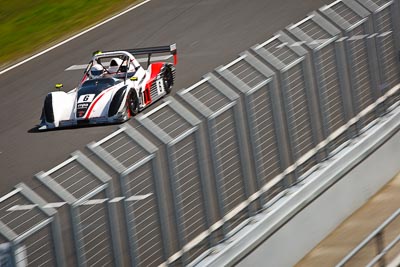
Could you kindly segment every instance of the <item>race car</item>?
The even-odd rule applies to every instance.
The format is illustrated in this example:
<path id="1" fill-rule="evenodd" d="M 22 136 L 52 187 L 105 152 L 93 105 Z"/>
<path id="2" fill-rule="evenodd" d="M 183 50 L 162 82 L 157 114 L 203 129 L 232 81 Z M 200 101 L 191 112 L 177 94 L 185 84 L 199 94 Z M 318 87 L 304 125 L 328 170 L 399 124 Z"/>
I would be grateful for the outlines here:
<path id="1" fill-rule="evenodd" d="M 82 79 L 76 88 L 68 92 L 60 91 L 53 91 L 46 96 L 38 129 L 43 130 L 65 127 L 71 127 L 83 125 L 115 123 L 124 122 L 165 95 L 170 93 L 175 81 L 175 66 L 177 62 L 177 54 L 176 43 L 168 46 L 153 47 L 112 51 L 99 51 L 95 52 L 85 71 Z M 169 53 L 173 55 L 174 62 L 151 62 L 151 55 L 157 53 Z M 146 71 L 135 57 L 139 55 L 148 55 Z M 58 84 L 55 88 L 60 89 L 63 84 Z"/>

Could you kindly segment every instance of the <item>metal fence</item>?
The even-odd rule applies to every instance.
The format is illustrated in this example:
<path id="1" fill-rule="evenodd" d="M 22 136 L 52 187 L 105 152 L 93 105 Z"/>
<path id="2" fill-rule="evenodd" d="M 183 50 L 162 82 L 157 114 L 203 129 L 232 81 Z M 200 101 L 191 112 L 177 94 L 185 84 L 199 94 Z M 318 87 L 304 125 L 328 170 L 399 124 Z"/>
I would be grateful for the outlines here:
<path id="1" fill-rule="evenodd" d="M 279 98 L 274 73 L 253 55 L 248 52 L 244 52 L 236 60 L 225 66 L 218 68 L 217 72 L 239 92 L 243 95 L 243 99 L 247 123 L 244 127 L 249 129 L 251 151 L 255 163 L 257 192 L 263 186 L 271 182 L 274 177 L 282 173 L 283 169 L 288 166 L 287 160 L 280 150 L 284 141 L 282 137 L 283 132 L 279 109 Z M 279 180 L 273 183 L 271 189 L 277 192 L 282 190 L 285 186 Z M 274 194 L 271 190 L 260 199 L 261 204 L 265 204 Z M 245 161 L 248 163 L 252 161 Z"/>
<path id="2" fill-rule="evenodd" d="M 379 0 L 340 0 L 309 14 L 305 19 L 278 32 L 271 38 L 240 54 L 236 59 L 208 74 L 192 86 L 178 91 L 176 96 L 163 99 L 155 108 L 139 115 L 102 140 L 88 144 L 89 153 L 76 152 L 67 160 L 49 171 L 37 174 L 35 192 L 22 183 L 0 200 L 0 243 L 8 244 L 7 256 L 0 256 L 15 266 L 36 265 L 63 266 L 179 266 L 193 264 L 196 260 L 212 252 L 213 247 L 229 238 L 250 221 L 251 216 L 269 206 L 286 193 L 289 188 L 299 182 L 347 144 L 354 137 L 365 131 L 400 100 L 398 87 L 400 76 L 399 53 L 399 1 Z"/>
<path id="3" fill-rule="evenodd" d="M 61 234 L 60 231 L 60 222 L 56 210 L 26 185 L 21 183 L 16 186 L 15 189 L 0 199 L 0 243 L 9 243 L 9 251 L 14 256 L 4 261 L 10 266 L 51 266 L 62 265 L 63 257 L 63 245 L 60 241 Z"/>
<path id="4" fill-rule="evenodd" d="M 137 131 L 127 125 L 125 125 L 111 135 L 96 143 L 91 143 L 88 147 L 106 163 L 112 167 L 119 175 L 119 180 L 122 190 L 122 196 L 117 199 L 123 200 L 126 225 L 129 241 L 129 254 L 132 265 L 143 266 L 149 266 L 158 265 L 165 261 L 169 244 L 168 240 L 165 215 L 163 212 L 162 203 L 163 200 L 158 178 L 160 174 L 158 150 L 156 147 Z"/>
<path id="5" fill-rule="evenodd" d="M 398 261 L 399 254 L 400 250 L 399 244 L 400 240 L 400 233 L 399 229 L 400 221 L 400 209 L 399 209 L 391 215 L 355 248 L 335 266 L 337 267 L 350 266 L 352 265 L 352 260 L 359 259 L 357 260 L 364 259 L 363 266 L 388 266 L 392 260 Z"/>
<path id="6" fill-rule="evenodd" d="M 47 172 L 41 172 L 35 176 L 39 180 L 70 207 L 70 217 L 72 221 L 72 228 L 74 237 L 76 258 L 76 264 L 80 266 L 120 266 L 119 261 L 118 244 L 113 229 L 115 229 L 115 219 L 110 202 L 112 189 L 110 183 L 111 177 L 80 152 L 76 152 L 72 154 L 71 158 Z"/>
<path id="7" fill-rule="evenodd" d="M 169 180 L 172 193 L 176 228 L 179 247 L 187 246 L 189 242 L 195 238 L 209 227 L 209 213 L 207 201 L 208 199 L 206 187 L 206 177 L 202 171 L 203 170 L 201 158 L 205 157 L 200 146 L 202 142 L 199 132 L 198 125 L 202 122 L 193 115 L 177 101 L 171 97 L 167 97 L 159 107 L 143 115 L 138 116 L 138 121 L 157 138 L 162 142 L 165 149 L 164 153 L 168 167 Z M 198 256 L 209 247 L 206 243 L 202 243 L 182 255 L 184 263 L 189 262 Z"/>
<path id="8" fill-rule="evenodd" d="M 231 218 L 225 217 L 243 201 L 248 198 L 248 193 L 249 181 L 243 177 L 251 178 L 248 172 L 248 160 L 243 152 L 243 138 L 240 133 L 244 132 L 244 130 L 240 116 L 240 109 L 238 100 L 238 95 L 236 94 L 212 74 L 209 74 L 198 83 L 188 88 L 177 92 L 181 97 L 185 101 L 204 117 L 206 130 L 210 148 L 212 163 L 213 174 L 215 178 L 217 199 L 218 214 L 224 218 L 223 231 L 225 234 L 231 230 L 241 222 L 246 215 L 246 211 L 240 212 Z"/>

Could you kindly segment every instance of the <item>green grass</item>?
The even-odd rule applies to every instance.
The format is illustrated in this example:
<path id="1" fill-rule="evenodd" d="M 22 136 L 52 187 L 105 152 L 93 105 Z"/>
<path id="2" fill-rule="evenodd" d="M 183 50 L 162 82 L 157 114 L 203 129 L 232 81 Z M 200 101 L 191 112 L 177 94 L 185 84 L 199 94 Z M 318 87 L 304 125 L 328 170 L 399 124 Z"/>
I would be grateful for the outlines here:
<path id="1" fill-rule="evenodd" d="M 0 66 L 6 64 L 19 58 L 28 56 L 36 51 L 44 48 L 70 34 L 80 31 L 94 23 L 119 11 L 138 1 L 139 0 L 31 0 L 0 0 Z"/>

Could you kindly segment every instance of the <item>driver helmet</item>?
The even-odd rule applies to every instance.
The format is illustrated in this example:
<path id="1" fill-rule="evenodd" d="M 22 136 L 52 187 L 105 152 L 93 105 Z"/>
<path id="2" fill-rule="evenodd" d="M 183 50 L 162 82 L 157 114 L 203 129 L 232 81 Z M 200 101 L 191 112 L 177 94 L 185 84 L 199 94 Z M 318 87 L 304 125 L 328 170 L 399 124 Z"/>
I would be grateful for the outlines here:
<path id="1" fill-rule="evenodd" d="M 110 62 L 110 65 L 108 69 L 108 72 L 112 73 L 116 73 L 121 65 L 122 64 L 122 60 L 119 58 L 112 58 Z"/>
<path id="2" fill-rule="evenodd" d="M 101 77 L 104 71 L 104 69 L 102 65 L 98 64 L 95 64 L 91 67 L 90 72 L 90 77 L 93 79 Z"/>

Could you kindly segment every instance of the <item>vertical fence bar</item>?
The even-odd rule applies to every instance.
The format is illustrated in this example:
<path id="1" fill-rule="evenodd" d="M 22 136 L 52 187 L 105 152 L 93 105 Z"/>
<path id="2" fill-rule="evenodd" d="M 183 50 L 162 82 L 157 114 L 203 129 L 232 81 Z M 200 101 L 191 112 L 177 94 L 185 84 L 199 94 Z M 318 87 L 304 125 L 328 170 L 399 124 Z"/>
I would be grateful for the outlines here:
<path id="1" fill-rule="evenodd" d="M 22 266 L 26 265 L 33 266 L 37 266 L 40 264 L 43 266 L 65 266 L 65 261 L 63 250 L 63 243 L 56 243 L 60 238 L 60 229 L 58 224 L 58 215 L 55 209 L 47 207 L 47 202 L 38 195 L 24 183 L 19 183 L 14 190 L 2 198 L 0 205 L 0 240 L 4 238 L 9 244 L 9 253 L 11 262 L 11 266 Z"/>
<path id="2" fill-rule="evenodd" d="M 255 163 L 256 172 L 257 190 L 258 191 L 286 168 L 290 165 L 288 157 L 287 147 L 283 142 L 287 142 L 286 137 L 285 130 L 281 128 L 283 124 L 278 115 L 282 113 L 280 107 L 280 99 L 276 94 L 276 78 L 274 72 L 249 52 L 245 52 L 232 62 L 224 66 L 218 67 L 217 72 L 239 92 L 243 96 L 245 105 L 247 123 L 249 131 L 249 136 L 253 159 Z M 268 200 L 273 198 L 276 194 L 284 190 L 291 182 L 287 182 L 285 187 L 279 184 L 271 185 L 270 190 L 266 190 L 264 196 L 260 198 L 260 203 L 262 207 Z"/>
<path id="3" fill-rule="evenodd" d="M 345 125 L 351 118 L 350 109 L 348 105 L 350 103 L 344 100 L 348 97 L 351 97 L 349 85 L 351 83 L 346 79 L 350 76 L 345 71 L 347 67 L 341 64 L 346 63 L 341 59 L 345 57 L 343 47 L 337 41 L 341 40 L 341 33 L 338 29 L 316 12 L 312 12 L 304 21 L 288 27 L 289 32 L 305 43 L 306 46 L 310 49 L 314 64 L 314 72 L 316 76 L 320 103 L 320 108 L 322 112 L 324 140 L 329 137 L 327 146 L 327 152 L 331 153 L 341 147 L 347 142 L 349 137 L 348 131 L 342 130 Z"/>
<path id="4" fill-rule="evenodd" d="M 376 235 L 376 239 L 377 255 L 379 255 L 384 249 L 384 242 L 383 231 L 381 231 Z M 379 263 L 380 267 L 384 267 L 386 266 L 385 257 L 383 256 L 379 261 Z"/>
<path id="5" fill-rule="evenodd" d="M 277 74 L 279 83 L 279 93 L 283 104 L 282 113 L 284 117 L 285 127 L 288 133 L 289 152 L 293 166 L 294 179 L 292 183 L 298 181 L 299 177 L 312 171 L 316 164 L 322 160 L 320 153 L 315 153 L 306 160 L 299 164 L 298 162 L 313 149 L 322 138 L 322 134 L 318 131 L 321 129 L 320 114 L 314 93 L 312 80 L 308 70 L 309 62 L 307 55 L 307 51 L 296 42 L 283 32 L 278 32 L 274 37 L 264 42 L 253 47 L 252 50 L 274 69 Z"/>
<path id="6" fill-rule="evenodd" d="M 239 96 L 219 80 L 213 74 L 208 74 L 203 80 L 189 88 L 177 92 L 181 97 L 207 120 L 207 128 L 210 145 L 212 161 L 217 185 L 217 195 L 219 211 L 223 224 L 223 234 L 224 238 L 228 237 L 228 232 L 232 231 L 235 227 L 239 226 L 243 219 L 248 217 L 250 211 L 248 206 L 238 209 L 235 207 L 248 198 L 249 183 L 253 181 L 248 171 L 242 165 L 246 163 L 241 159 L 248 158 L 241 142 L 242 136 L 238 135 L 238 131 L 244 131 L 241 123 L 237 125 L 238 121 L 237 116 L 241 113 L 240 109 L 237 105 L 237 101 Z"/>
<path id="7" fill-rule="evenodd" d="M 65 261 L 65 257 L 62 240 L 61 233 L 61 226 L 59 218 L 57 211 L 53 208 L 47 207 L 47 202 L 43 198 L 38 195 L 29 187 L 23 183 L 21 183 L 16 186 L 21 189 L 21 193 L 28 199 L 33 203 L 36 203 L 41 211 L 45 213 L 52 218 L 50 229 L 51 235 L 52 247 L 53 245 L 55 256 L 54 254 L 56 265 L 59 266 L 64 266 L 66 265 Z"/>
<path id="8" fill-rule="evenodd" d="M 164 193 L 161 187 L 160 181 L 163 177 L 160 172 L 158 148 L 135 129 L 127 124 L 123 124 L 119 130 L 95 143 L 90 143 L 87 147 L 119 174 L 119 179 L 123 196 L 123 203 L 125 215 L 125 224 L 127 229 L 130 258 L 132 266 L 155 266 L 161 264 L 167 260 L 169 252 L 170 241 L 168 233 L 167 218 L 163 206 Z"/>
<path id="9" fill-rule="evenodd" d="M 112 236 L 116 233 L 110 229 L 115 227 L 115 218 L 111 217 L 108 211 L 108 205 L 107 201 L 112 198 L 107 189 L 111 187 L 111 177 L 80 152 L 78 151 L 73 153 L 69 159 L 47 172 L 42 172 L 34 176 L 64 201 L 70 205 L 70 209 L 78 266 L 90 266 L 100 264 L 100 263 L 115 266 L 119 265 L 120 255 L 118 239 Z"/>
<path id="10" fill-rule="evenodd" d="M 362 5 L 372 13 L 372 18 L 375 35 L 373 39 L 375 42 L 378 58 L 378 68 L 380 76 L 379 88 L 381 92 L 380 95 L 384 94 L 394 86 L 400 82 L 400 69 L 399 60 L 400 62 L 399 54 L 400 46 L 398 33 L 399 27 L 399 11 L 396 6 L 397 2 L 392 0 L 358 0 Z M 399 100 L 400 95 L 399 92 L 382 104 L 385 110 L 390 106 Z"/>
<path id="11" fill-rule="evenodd" d="M 156 111 L 151 111 L 137 117 L 138 122 L 142 125 L 165 145 L 165 156 L 168 167 L 170 185 L 175 214 L 179 248 L 183 251 L 181 258 L 182 264 L 185 265 L 210 247 L 209 243 L 205 244 L 201 241 L 194 246 L 188 248 L 188 244 L 198 236 L 210 227 L 208 217 L 210 213 L 205 201 L 208 197 L 207 189 L 204 185 L 206 177 L 202 176 L 201 167 L 199 157 L 204 157 L 197 148 L 200 141 L 198 134 L 199 129 L 198 126 L 201 121 L 172 97 L 168 97 L 163 100 L 163 102 Z M 209 238 L 204 239 L 209 242 Z"/>
<path id="12" fill-rule="evenodd" d="M 344 37 L 339 39 L 345 46 L 347 62 L 350 75 L 352 102 L 352 118 L 377 100 L 379 92 L 376 85 L 379 78 L 378 73 L 375 68 L 377 61 L 377 55 L 371 47 L 371 36 L 374 34 L 371 13 L 355 1 L 345 0 L 341 0 L 319 9 L 325 15 L 342 30 Z M 378 113 L 373 111 L 368 114 L 355 123 L 356 135 L 364 127 L 376 119 Z"/>

